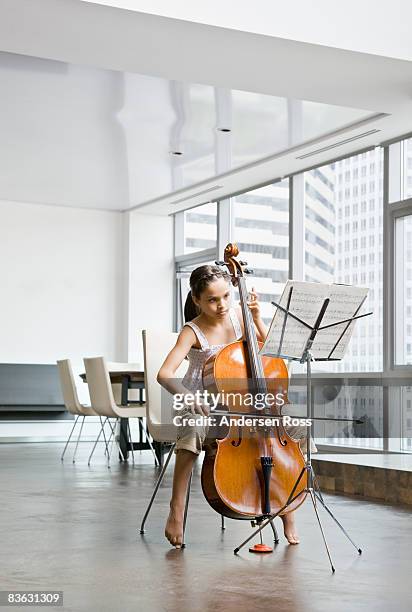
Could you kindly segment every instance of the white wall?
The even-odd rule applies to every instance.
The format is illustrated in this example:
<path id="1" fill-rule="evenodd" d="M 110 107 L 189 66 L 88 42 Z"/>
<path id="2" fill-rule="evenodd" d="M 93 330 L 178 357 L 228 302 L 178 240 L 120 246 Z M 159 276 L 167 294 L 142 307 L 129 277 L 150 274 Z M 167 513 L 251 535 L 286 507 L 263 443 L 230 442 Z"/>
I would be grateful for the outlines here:
<path id="1" fill-rule="evenodd" d="M 84 356 L 105 355 L 107 359 L 121 361 L 127 359 L 124 323 L 124 275 L 127 271 L 124 260 L 123 217 L 121 213 L 6 202 L 0 202 L 0 274 L 1 280 L 0 363 L 55 363 L 56 359 L 68 357 L 73 359 L 76 372 L 83 369 L 82 360 Z M 79 388 L 83 399 L 87 399 L 86 384 Z"/>
<path id="2" fill-rule="evenodd" d="M 126 361 L 143 364 L 141 330 L 150 327 L 173 329 L 173 218 L 131 213 L 120 213 L 9 202 L 0 202 L 0 274 L 1 280 L 0 363 L 55 363 L 56 359 L 68 357 L 72 358 L 80 401 L 89 402 L 87 387 L 77 376 L 83 369 L 82 357 L 104 355 L 109 361 Z M 16 422 L 0 422 L 0 440 L 65 440 L 71 427 L 71 422 Z M 85 438 L 93 439 L 97 431 L 93 418 L 84 430 Z"/>
<path id="3" fill-rule="evenodd" d="M 147 328 L 158 328 L 172 331 L 173 321 L 173 292 L 174 282 L 173 253 L 173 217 L 163 217 L 132 212 L 128 213 L 130 217 L 130 232 L 129 241 L 130 245 L 129 274 L 129 361 L 143 363 L 142 351 L 141 330 Z"/>

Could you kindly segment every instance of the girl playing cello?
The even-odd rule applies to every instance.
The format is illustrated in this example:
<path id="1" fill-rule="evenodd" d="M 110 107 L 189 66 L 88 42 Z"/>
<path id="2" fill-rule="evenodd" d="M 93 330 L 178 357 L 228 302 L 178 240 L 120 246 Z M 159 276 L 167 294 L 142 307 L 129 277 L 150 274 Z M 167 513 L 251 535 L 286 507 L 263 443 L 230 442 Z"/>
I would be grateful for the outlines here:
<path id="1" fill-rule="evenodd" d="M 193 270 L 190 279 L 190 290 L 185 305 L 185 324 L 180 333 L 175 346 L 166 358 L 158 374 L 158 382 L 171 393 L 183 394 L 203 389 L 202 375 L 204 362 L 212 355 L 228 344 L 242 338 L 244 332 L 241 310 L 231 307 L 230 276 L 216 266 L 205 265 Z M 183 537 L 183 524 L 186 495 L 189 480 L 195 460 L 200 453 L 207 434 L 207 427 L 185 425 L 179 428 L 176 446 L 176 454 L 170 510 L 165 529 L 165 534 L 170 543 L 177 548 L 181 548 Z M 253 288 L 248 304 L 256 330 L 257 339 L 264 341 L 267 331 L 261 318 L 258 298 Z M 299 542 L 294 520 L 294 511 L 280 516 L 283 521 L 285 537 L 290 544 L 298 544 Z M 190 408 L 184 409 L 190 414 L 208 415 L 209 407 L 200 401 Z M 187 356 L 189 363 L 188 371 L 181 382 L 175 379 L 176 370 Z"/>

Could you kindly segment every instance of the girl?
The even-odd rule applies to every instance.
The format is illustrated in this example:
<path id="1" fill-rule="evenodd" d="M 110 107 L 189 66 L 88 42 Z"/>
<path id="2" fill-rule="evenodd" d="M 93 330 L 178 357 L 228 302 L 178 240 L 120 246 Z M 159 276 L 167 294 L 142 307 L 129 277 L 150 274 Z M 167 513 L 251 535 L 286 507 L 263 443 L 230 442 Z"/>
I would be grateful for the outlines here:
<path id="1" fill-rule="evenodd" d="M 185 393 L 203 389 L 202 378 L 203 366 L 207 358 L 228 344 L 243 337 L 244 327 L 240 308 L 231 308 L 230 276 L 215 266 L 206 265 L 193 270 L 190 279 L 191 290 L 187 297 L 184 312 L 186 322 L 180 333 L 175 346 L 168 355 L 159 371 L 157 381 L 171 393 Z M 188 484 L 195 460 L 200 453 L 207 433 L 206 426 L 183 426 L 178 428 L 175 463 L 170 511 L 165 530 L 165 534 L 170 543 L 177 548 L 182 546 L 184 509 Z M 251 290 L 249 306 L 252 314 L 258 340 L 264 341 L 267 331 L 260 315 L 260 309 L 255 290 Z M 290 544 L 298 544 L 299 540 L 295 526 L 293 513 L 289 513 L 281 517 L 284 525 L 284 534 Z M 190 367 L 181 382 L 175 379 L 176 370 L 187 356 Z M 208 416 L 208 406 L 199 402 L 185 411 Z"/>

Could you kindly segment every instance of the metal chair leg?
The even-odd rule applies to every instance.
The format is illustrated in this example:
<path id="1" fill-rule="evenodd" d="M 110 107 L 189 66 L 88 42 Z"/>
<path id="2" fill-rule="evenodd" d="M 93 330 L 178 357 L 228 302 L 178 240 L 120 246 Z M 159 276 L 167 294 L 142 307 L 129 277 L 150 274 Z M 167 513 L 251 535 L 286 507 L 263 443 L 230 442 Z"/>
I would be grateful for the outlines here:
<path id="1" fill-rule="evenodd" d="M 108 469 L 111 469 L 110 461 L 116 434 L 115 432 L 117 420 L 117 418 L 115 422 L 115 426 L 113 426 L 110 420 L 110 418 L 107 418 L 107 422 L 109 425 L 110 433 L 109 438 L 109 442 L 111 439 L 111 444 L 109 444 L 110 448 L 110 450 L 108 446 L 107 461 L 107 465 Z"/>
<path id="2" fill-rule="evenodd" d="M 75 458 L 77 451 L 78 445 L 81 435 L 85 419 L 85 416 L 83 416 L 83 419 L 80 427 L 80 431 L 78 436 L 72 461 L 73 465 L 75 462 Z"/>
<path id="3" fill-rule="evenodd" d="M 125 459 L 121 449 L 118 441 L 116 437 L 116 433 L 115 431 L 117 423 L 119 419 L 117 418 L 115 419 L 115 423 L 113 426 L 109 418 L 108 420 L 113 436 L 112 444 L 108 458 L 108 468 L 110 468 L 110 460 L 113 447 L 113 442 L 116 442 L 122 462 L 123 461 L 124 463 Z"/>
<path id="4" fill-rule="evenodd" d="M 187 517 L 189 503 L 191 488 L 192 479 L 193 473 L 193 469 L 192 471 L 189 480 L 187 489 L 185 506 L 183 524 L 183 529 L 182 548 L 186 547 L 185 546 L 185 536 Z"/>
<path id="5" fill-rule="evenodd" d="M 143 443 L 143 431 L 142 418 L 138 418 L 139 437 L 139 443 Z M 139 452 L 140 456 L 142 454 L 142 450 L 140 447 Z"/>
<path id="6" fill-rule="evenodd" d="M 109 427 L 110 433 L 107 442 L 107 451 L 109 454 L 109 448 L 110 444 L 113 445 L 113 431 L 111 427 Z M 109 420 L 107 416 L 106 418 L 106 422 Z"/>
<path id="7" fill-rule="evenodd" d="M 135 465 L 134 452 L 132 437 L 131 432 L 130 423 L 130 419 L 127 419 L 127 424 L 128 438 L 129 440 L 132 457 L 132 464 Z"/>
<path id="8" fill-rule="evenodd" d="M 174 451 L 176 444 L 174 443 L 171 448 L 169 452 L 156 484 L 152 495 L 145 513 L 141 525 L 140 530 L 140 534 L 144 534 L 145 532 L 144 526 L 152 506 L 165 473 L 169 463 Z"/>
<path id="9" fill-rule="evenodd" d="M 150 435 L 147 429 L 147 427 L 142 424 L 142 428 L 143 428 L 146 435 L 146 439 L 148 443 L 154 457 L 156 467 L 160 467 L 160 464 L 158 459 L 154 448 L 152 444 L 150 439 Z"/>
<path id="10" fill-rule="evenodd" d="M 171 447 L 165 462 L 155 486 L 154 490 L 145 513 L 140 528 L 140 534 L 145 534 L 145 524 L 161 483 L 164 477 L 167 468 L 174 451 L 176 444 L 175 442 Z M 190 498 L 191 487 L 193 472 L 190 475 L 186 496 L 183 525 L 183 535 L 182 548 L 185 548 L 185 535 L 189 502 Z M 221 514 L 221 529 L 225 531 L 225 517 Z M 274 525 L 271 525 L 274 532 L 278 536 Z"/>
<path id="11" fill-rule="evenodd" d="M 99 432 L 95 442 L 88 460 L 88 464 L 90 467 L 90 462 L 95 449 L 97 444 L 99 440 L 105 424 L 108 419 L 108 417 L 107 416 Z"/>
<path id="12" fill-rule="evenodd" d="M 67 447 L 69 443 L 74 430 L 80 415 L 77 415 L 73 426 L 69 436 L 66 442 L 63 452 L 61 456 L 61 461 L 65 460 L 64 459 L 64 455 L 66 451 Z"/>
<path id="13" fill-rule="evenodd" d="M 107 443 L 104 427 L 104 425 L 102 421 L 102 417 L 100 415 L 99 418 L 102 430 L 105 446 L 105 455 L 108 451 L 108 441 Z"/>

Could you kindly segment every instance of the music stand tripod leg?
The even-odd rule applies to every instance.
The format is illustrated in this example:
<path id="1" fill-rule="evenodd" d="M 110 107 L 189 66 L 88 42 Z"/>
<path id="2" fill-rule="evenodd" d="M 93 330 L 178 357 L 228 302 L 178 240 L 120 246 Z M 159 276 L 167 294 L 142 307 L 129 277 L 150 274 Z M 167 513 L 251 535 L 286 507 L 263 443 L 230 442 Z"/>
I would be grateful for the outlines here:
<path id="1" fill-rule="evenodd" d="M 318 499 L 322 506 L 325 510 L 331 517 L 349 541 L 355 548 L 359 554 L 362 554 L 362 549 L 354 542 L 345 529 L 335 516 L 327 505 L 324 500 L 321 492 L 319 486 L 316 476 L 313 476 L 315 486 L 314 491 L 314 496 Z"/>
<path id="2" fill-rule="evenodd" d="M 327 554 L 331 567 L 332 574 L 333 573 L 335 573 L 335 568 L 333 564 L 331 556 L 325 535 L 321 521 L 319 515 L 317 508 L 316 500 L 314 492 L 312 488 L 311 489 L 310 487 L 309 492 L 314 509 L 320 529 Z"/>
<path id="3" fill-rule="evenodd" d="M 277 544 L 279 543 L 279 537 L 275 526 L 273 522 L 273 521 L 272 517 L 269 521 L 273 534 L 274 539 L 274 543 Z"/>
<path id="4" fill-rule="evenodd" d="M 323 507 L 333 519 L 338 526 L 360 555 L 362 553 L 361 549 L 357 546 L 346 531 L 333 514 L 324 501 L 313 467 L 311 459 L 311 449 L 310 430 L 308 427 L 307 432 L 307 456 L 306 467 L 308 471 L 308 488 L 318 521 L 333 572 L 335 571 L 325 537 L 316 506 L 316 499 L 318 499 Z M 311 378 L 311 365 L 312 355 L 308 349 L 305 353 L 305 358 L 307 370 L 307 415 L 309 418 L 313 417 Z"/>

